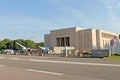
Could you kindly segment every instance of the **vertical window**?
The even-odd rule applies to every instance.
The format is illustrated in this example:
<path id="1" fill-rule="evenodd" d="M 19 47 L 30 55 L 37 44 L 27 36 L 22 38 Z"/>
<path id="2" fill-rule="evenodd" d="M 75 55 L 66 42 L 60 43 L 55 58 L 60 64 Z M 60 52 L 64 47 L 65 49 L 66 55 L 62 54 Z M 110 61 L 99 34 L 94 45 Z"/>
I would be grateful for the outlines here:
<path id="1" fill-rule="evenodd" d="M 56 38 L 56 46 L 66 46 L 64 45 L 69 46 L 70 46 L 70 38 L 68 37 L 62 37 L 60 38 Z"/>
<path id="2" fill-rule="evenodd" d="M 60 46 L 60 38 L 56 38 L 56 46 Z"/>
<path id="3" fill-rule="evenodd" d="M 69 37 L 66 37 L 66 46 L 70 46 L 70 41 Z"/>
<path id="4" fill-rule="evenodd" d="M 61 38 L 61 46 L 65 46 L 64 42 L 64 38 Z"/>

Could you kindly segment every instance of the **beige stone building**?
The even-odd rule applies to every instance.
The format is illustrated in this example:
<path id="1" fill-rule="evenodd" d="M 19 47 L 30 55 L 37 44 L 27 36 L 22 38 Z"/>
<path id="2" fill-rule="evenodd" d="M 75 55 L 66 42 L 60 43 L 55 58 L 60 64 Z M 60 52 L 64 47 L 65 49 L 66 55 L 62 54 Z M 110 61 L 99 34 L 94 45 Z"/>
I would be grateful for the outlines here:
<path id="1" fill-rule="evenodd" d="M 72 28 L 68 28 L 64 29 L 54 30 L 50 31 L 50 34 L 46 34 L 44 37 L 45 42 L 45 46 L 49 46 L 51 50 L 52 49 L 55 53 L 61 53 L 62 51 L 63 50 L 64 50 L 65 45 L 67 46 L 67 50 L 72 51 L 74 50 L 74 52 L 78 52 L 82 50 L 87 51 L 85 52 L 90 52 L 91 50 L 98 49 L 111 49 L 111 40 L 114 39 L 115 43 L 117 42 L 119 43 L 115 44 L 116 48 L 116 50 L 118 50 L 119 52 L 118 46 L 120 46 L 119 36 L 120 35 L 109 32 L 101 30 L 91 29 L 83 29 L 78 27 L 74 27 Z"/>

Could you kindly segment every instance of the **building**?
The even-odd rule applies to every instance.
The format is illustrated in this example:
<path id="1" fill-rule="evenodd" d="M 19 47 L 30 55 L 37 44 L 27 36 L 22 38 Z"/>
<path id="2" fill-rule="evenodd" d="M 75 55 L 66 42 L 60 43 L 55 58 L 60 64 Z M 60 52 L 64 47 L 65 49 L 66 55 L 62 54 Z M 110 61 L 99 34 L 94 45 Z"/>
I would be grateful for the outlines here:
<path id="1" fill-rule="evenodd" d="M 77 27 L 72 27 L 74 28 L 70 28 L 55 30 L 53 30 L 49 33 L 51 34 L 45 34 L 44 38 L 45 42 L 45 46 L 49 46 L 51 50 L 52 49 L 55 53 L 59 53 L 65 48 L 63 47 L 67 46 L 67 49 L 70 51 L 74 50 L 76 53 L 82 50 L 87 51 L 85 52 L 90 52 L 91 50 L 98 49 L 111 49 L 111 40 L 114 40 L 116 44 L 115 45 L 115 51 L 118 51 L 116 52 L 120 51 L 119 48 L 120 45 L 119 36 L 120 35 L 116 34 L 102 30 L 90 29 L 84 29 Z"/>

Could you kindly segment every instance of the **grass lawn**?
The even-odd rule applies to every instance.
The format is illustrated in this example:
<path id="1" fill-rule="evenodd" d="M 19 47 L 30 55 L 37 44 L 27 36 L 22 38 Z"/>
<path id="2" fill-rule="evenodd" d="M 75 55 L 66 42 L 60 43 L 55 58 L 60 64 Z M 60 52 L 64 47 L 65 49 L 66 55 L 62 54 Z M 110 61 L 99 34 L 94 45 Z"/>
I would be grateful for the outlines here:
<path id="1" fill-rule="evenodd" d="M 107 60 L 120 60 L 120 56 L 114 56 L 110 57 L 105 57 L 102 59 Z"/>

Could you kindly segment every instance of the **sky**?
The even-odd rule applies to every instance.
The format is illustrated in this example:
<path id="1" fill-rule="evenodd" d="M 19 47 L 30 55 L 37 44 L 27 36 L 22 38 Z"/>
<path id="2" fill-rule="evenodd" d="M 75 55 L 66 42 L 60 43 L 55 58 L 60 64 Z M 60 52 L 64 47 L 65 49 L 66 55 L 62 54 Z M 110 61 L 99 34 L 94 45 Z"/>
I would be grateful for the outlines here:
<path id="1" fill-rule="evenodd" d="M 30 39 L 35 41 L 38 42 L 44 41 L 44 34 L 49 34 L 51 30 L 53 30 L 65 28 L 76 27 L 87 28 L 100 29 L 108 31 L 115 33 L 120 33 L 120 0 L 0 0 L 0 40 L 2 40 L 6 38 L 8 38 L 12 40 L 17 39 Z"/>

